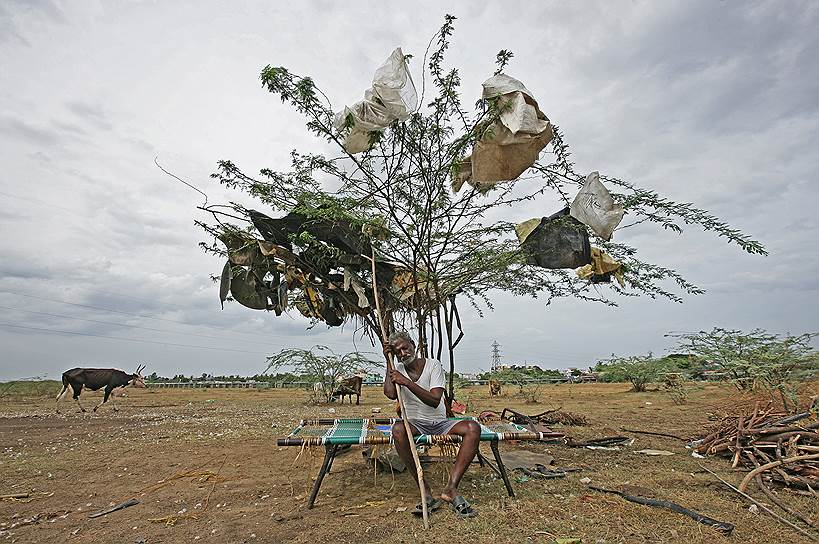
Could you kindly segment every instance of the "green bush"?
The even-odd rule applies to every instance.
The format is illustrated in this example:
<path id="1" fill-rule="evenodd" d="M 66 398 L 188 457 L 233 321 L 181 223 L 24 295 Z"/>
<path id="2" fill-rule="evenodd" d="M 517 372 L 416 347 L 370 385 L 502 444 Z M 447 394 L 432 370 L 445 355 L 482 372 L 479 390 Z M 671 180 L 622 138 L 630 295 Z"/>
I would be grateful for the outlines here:
<path id="1" fill-rule="evenodd" d="M 674 372 L 678 370 L 670 358 L 656 358 L 650 353 L 644 356 L 614 357 L 608 360 L 599 362 L 595 370 L 601 373 L 602 381 L 613 382 L 630 382 L 635 392 L 645 391 L 648 384 L 660 381 L 667 373 Z"/>

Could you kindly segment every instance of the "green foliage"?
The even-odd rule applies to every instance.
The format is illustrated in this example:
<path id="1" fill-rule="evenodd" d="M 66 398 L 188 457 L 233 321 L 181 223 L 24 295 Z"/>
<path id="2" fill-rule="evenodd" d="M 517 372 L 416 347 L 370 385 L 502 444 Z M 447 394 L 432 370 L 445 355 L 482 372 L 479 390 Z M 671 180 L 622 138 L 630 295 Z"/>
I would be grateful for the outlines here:
<path id="1" fill-rule="evenodd" d="M 477 376 L 482 380 L 488 380 L 492 379 L 500 381 L 502 383 L 508 383 L 513 384 L 525 379 L 538 380 L 561 379 L 565 378 L 564 374 L 560 371 L 551 369 L 541 369 L 538 367 L 516 367 L 514 366 L 508 369 L 500 370 L 493 372 L 486 372 Z"/>
<path id="2" fill-rule="evenodd" d="M 685 382 L 685 376 L 681 373 L 674 372 L 665 374 L 662 386 L 663 390 L 671 399 L 674 404 L 679 405 L 685 404 L 688 400 L 689 392 Z"/>
<path id="3" fill-rule="evenodd" d="M 650 354 L 643 356 L 616 357 L 599 362 L 594 371 L 600 372 L 603 381 L 612 382 L 631 382 L 634 392 L 644 392 L 648 384 L 660 381 L 667 373 L 676 371 L 674 364 L 667 358 L 656 358 Z"/>
<path id="4" fill-rule="evenodd" d="M 469 386 L 470 382 L 459 374 L 454 372 L 451 377 L 452 382 L 454 386 L 455 392 Z M 447 372 L 445 372 L 445 377 L 447 382 L 451 381 L 450 380 L 450 374 Z"/>
<path id="5" fill-rule="evenodd" d="M 496 64 L 498 67 L 494 75 L 497 75 L 503 72 L 506 67 L 508 63 L 514 55 L 511 51 L 500 50 L 496 57 Z"/>
<path id="6" fill-rule="evenodd" d="M 378 363 L 369 359 L 362 354 L 357 352 L 348 353 L 342 356 L 337 356 L 329 347 L 316 345 L 312 350 L 294 349 L 285 349 L 278 354 L 267 358 L 267 365 L 265 373 L 289 368 L 312 383 L 321 385 L 315 391 L 317 399 L 323 402 L 330 402 L 332 395 L 339 380 L 360 371 L 379 367 Z"/>
<path id="7" fill-rule="evenodd" d="M 679 350 L 688 350 L 705 369 L 716 370 L 727 373 L 738 389 L 749 390 L 760 387 L 768 392 L 773 399 L 777 393 L 785 410 L 794 410 L 798 407 L 797 388 L 799 381 L 819 375 L 819 355 L 810 343 L 819 333 L 790 334 L 782 335 L 772 334 L 762 329 L 755 329 L 748 333 L 716 327 L 709 331 L 701 331 L 694 333 L 668 334 L 679 339 Z"/>
<path id="8" fill-rule="evenodd" d="M 528 403 L 537 403 L 541 391 L 545 380 L 558 377 L 563 378 L 563 374 L 557 371 L 548 370 L 544 371 L 538 368 L 532 368 L 515 367 L 487 373 L 481 375 L 482 379 L 487 379 L 496 380 L 503 384 L 510 385 L 514 385 L 518 387 L 517 395 L 521 397 Z"/>
<path id="9" fill-rule="evenodd" d="M 56 396 L 62 388 L 62 383 L 54 380 L 43 380 L 40 376 L 28 379 L 18 380 L 0 383 L 0 398 L 5 396 L 14 397 L 31 397 Z"/>
<path id="10" fill-rule="evenodd" d="M 296 210 L 313 219 L 342 219 L 365 232 L 375 226 L 380 234 L 374 241 L 378 258 L 414 272 L 416 292 L 391 307 L 394 325 L 417 330 L 424 354 L 440 359 L 444 349 L 450 353 L 450 371 L 455 371 L 451 356 L 458 341 L 460 318 L 456 318 L 456 300 L 466 299 L 481 316 L 483 308 L 492 308 L 487 292 L 497 290 L 524 297 L 542 297 L 546 304 L 555 298 L 569 297 L 615 305 L 613 297 L 644 295 L 682 301 L 680 293 L 698 294 L 703 292 L 672 269 L 639 260 L 636 249 L 621 242 L 606 242 L 589 233 L 594 243 L 623 264 L 625 289 L 614 282 L 605 286 L 580 279 L 572 270 L 555 270 L 531 266 L 517 239 L 513 222 L 499 218 L 510 217 L 509 210 L 526 202 L 556 199 L 567 206 L 584 181 L 585 174 L 576 172 L 567 143 L 558 127 L 553 125 L 554 139 L 538 161 L 515 182 L 504 182 L 484 194 L 467 184 L 458 194 L 451 190 L 451 173 L 460 171 L 460 162 L 502 113 L 496 100 L 480 100 L 471 114 L 461 107 L 459 70 L 444 66 L 456 18 L 448 14 L 435 38 L 426 68 L 434 86 L 432 99 L 420 98 L 421 107 L 404 122 L 397 122 L 373 139 L 370 151 L 352 156 L 343 149 L 342 140 L 353 123 L 350 117 L 339 130 L 334 127 L 334 109 L 312 78 L 299 76 L 283 67 L 265 66 L 260 77 L 263 87 L 305 116 L 307 130 L 338 149 L 338 157 L 291 152 L 290 165 L 282 170 L 262 169 L 259 176 L 248 175 L 229 160 L 222 160 L 212 177 L 225 186 L 245 192 L 271 208 L 285 212 Z M 713 232 L 752 254 L 766 254 L 761 244 L 690 203 L 678 203 L 616 177 L 601 176 L 615 199 L 624 206 L 632 225 L 647 222 L 681 233 L 684 225 L 695 225 Z M 202 226 L 213 236 L 230 229 L 251 233 L 251 228 L 232 225 L 229 220 L 247 221 L 247 208 L 235 203 L 228 206 L 206 206 L 219 224 Z M 498 72 L 506 69 L 514 54 L 502 49 L 496 57 Z M 379 335 L 376 317 L 360 316 L 369 332 Z M 313 247 L 321 242 L 297 236 L 295 242 Z M 203 244 L 204 250 L 219 253 L 218 244 Z M 545 216 L 556 210 L 542 209 Z"/>

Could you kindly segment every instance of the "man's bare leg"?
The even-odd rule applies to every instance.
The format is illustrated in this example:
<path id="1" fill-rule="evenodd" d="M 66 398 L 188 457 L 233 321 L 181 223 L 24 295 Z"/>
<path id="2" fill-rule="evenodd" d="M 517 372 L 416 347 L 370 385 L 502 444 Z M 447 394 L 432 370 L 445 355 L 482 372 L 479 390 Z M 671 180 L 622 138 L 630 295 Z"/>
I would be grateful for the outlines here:
<path id="1" fill-rule="evenodd" d="M 399 455 L 399 456 L 418 484 L 418 476 L 413 455 L 410 448 L 415 446 L 410 444 L 406 432 L 403 422 L 398 422 L 393 424 L 392 431 L 393 440 Z M 424 484 L 427 497 L 431 497 L 431 489 L 424 478 Z M 418 434 L 417 430 L 411 423 L 410 426 L 413 435 Z"/>
<path id="2" fill-rule="evenodd" d="M 477 453 L 480 439 L 480 426 L 475 420 L 466 420 L 458 423 L 450 430 L 448 434 L 461 436 L 462 440 L 454 466 L 450 474 L 450 478 L 441 495 L 442 499 L 448 502 L 452 502 L 458 494 L 458 487 L 463 476 L 466 470 L 472 462 Z"/>

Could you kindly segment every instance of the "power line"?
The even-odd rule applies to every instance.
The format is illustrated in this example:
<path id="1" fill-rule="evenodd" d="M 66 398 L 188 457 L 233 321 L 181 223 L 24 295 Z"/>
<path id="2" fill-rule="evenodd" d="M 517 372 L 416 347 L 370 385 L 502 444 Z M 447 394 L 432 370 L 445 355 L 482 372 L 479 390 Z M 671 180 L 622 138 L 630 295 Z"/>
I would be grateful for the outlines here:
<path id="1" fill-rule="evenodd" d="M 82 218 L 87 219 L 88 215 L 84 214 L 72 209 L 57 205 L 58 204 L 49 203 L 42 200 L 30 197 L 26 197 L 0 191 L 0 195 L 3 195 L 8 197 L 15 198 L 32 203 L 51 208 L 58 209 L 65 211 Z"/>
<path id="2" fill-rule="evenodd" d="M 54 302 L 84 308 L 141 318 L 144 319 L 150 319 L 184 325 L 187 326 L 212 328 L 207 325 L 192 323 L 171 319 L 139 314 L 95 306 L 54 299 L 12 291 L 4 290 L 6 293 L 49 302 Z M 254 335 L 249 333 L 240 333 L 231 333 L 238 336 L 239 334 L 258 338 L 258 335 Z M 282 338 L 282 335 L 270 334 L 265 334 L 272 338 Z M 213 337 L 222 340 L 230 340 L 229 338 L 221 337 Z M 180 334 L 192 334 L 179 331 Z"/>
<path id="3" fill-rule="evenodd" d="M 147 340 L 143 339 L 138 339 L 78 332 L 17 325 L 6 323 L 0 323 L 0 326 L 53 333 L 94 337 L 134 342 L 146 343 L 159 345 L 202 349 L 244 353 L 260 355 L 268 355 L 268 353 L 228 348 L 223 348 L 207 346 L 203 346 Z"/>
<path id="4" fill-rule="evenodd" d="M 150 319 L 192 326 L 200 326 L 198 325 L 172 319 L 136 314 L 129 312 L 94 306 L 43 297 L 6 290 L 5 292 L 16 295 L 45 301 L 48 302 L 54 302 L 90 309 L 132 316 L 146 319 Z"/>
<path id="5" fill-rule="evenodd" d="M 82 286 L 81 288 L 82 290 L 112 295 L 119 297 L 136 301 L 156 304 L 155 300 L 145 298 L 141 298 L 110 291 Z M 162 302 L 161 305 L 175 307 L 183 310 L 188 308 L 188 307 L 178 304 L 166 302 Z"/>
<path id="6" fill-rule="evenodd" d="M 110 322 L 77 317 L 23 309 L 19 308 L 0 306 L 0 309 L 5 309 L 40 315 L 77 320 L 108 325 L 141 329 L 145 330 L 172 334 L 176 334 L 220 340 L 231 340 L 231 339 L 223 337 L 193 333 L 178 331 L 172 331 L 136 325 Z M 233 341 L 269 346 L 271 343 L 245 340 L 232 340 Z"/>

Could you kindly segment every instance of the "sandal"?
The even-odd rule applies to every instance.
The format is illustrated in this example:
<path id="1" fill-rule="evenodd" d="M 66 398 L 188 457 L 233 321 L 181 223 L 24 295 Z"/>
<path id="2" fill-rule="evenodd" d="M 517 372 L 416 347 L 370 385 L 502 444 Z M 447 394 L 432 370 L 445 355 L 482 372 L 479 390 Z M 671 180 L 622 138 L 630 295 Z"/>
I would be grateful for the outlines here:
<path id="1" fill-rule="evenodd" d="M 457 495 L 450 504 L 451 507 L 458 517 L 462 519 L 472 518 L 476 517 L 478 513 L 462 495 Z"/>
<path id="2" fill-rule="evenodd" d="M 427 500 L 427 511 L 430 513 L 437 511 L 441 506 L 441 500 L 428 495 Z M 421 502 L 419 502 L 412 511 L 411 514 L 418 517 L 423 517 L 423 506 Z"/>

